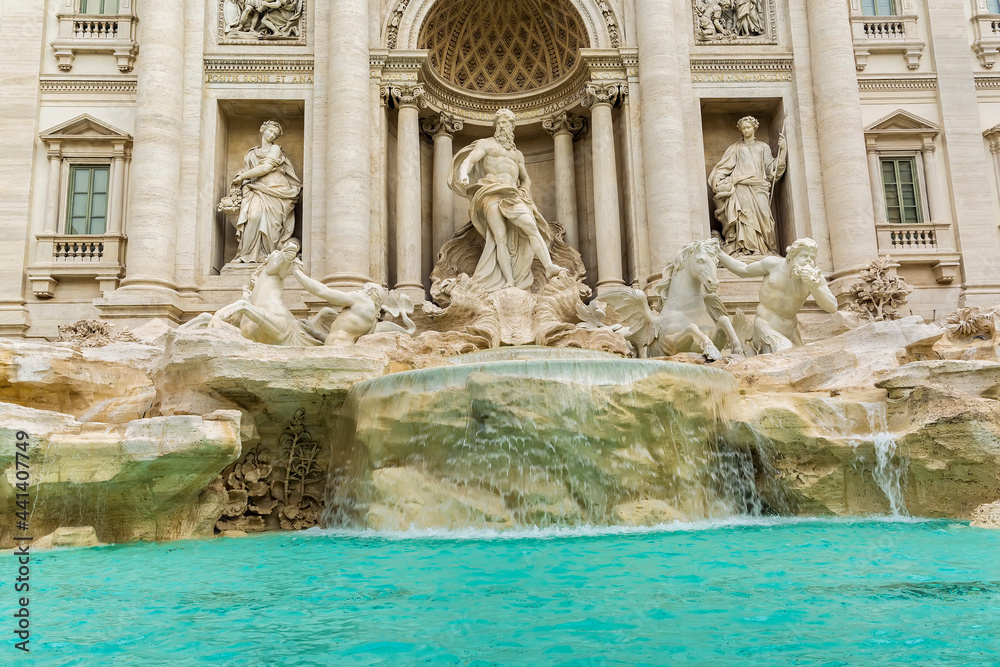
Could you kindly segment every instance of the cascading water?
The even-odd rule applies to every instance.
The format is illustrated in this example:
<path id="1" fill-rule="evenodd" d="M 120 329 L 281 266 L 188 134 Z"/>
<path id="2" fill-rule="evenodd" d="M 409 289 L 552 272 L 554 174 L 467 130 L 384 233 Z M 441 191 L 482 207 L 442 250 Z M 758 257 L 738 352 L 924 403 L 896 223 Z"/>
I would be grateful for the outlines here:
<path id="1" fill-rule="evenodd" d="M 721 370 L 667 362 L 623 360 L 613 356 L 564 350 L 508 349 L 457 358 L 454 366 L 393 374 L 353 385 L 344 407 L 333 456 L 327 502 L 326 525 L 385 529 L 536 526 L 665 522 L 674 519 L 702 519 L 761 512 L 764 506 L 755 484 L 758 474 L 751 451 L 731 445 L 726 437 L 737 403 L 735 379 Z"/>
<path id="2" fill-rule="evenodd" d="M 823 399 L 822 404 L 829 408 L 829 417 L 824 419 L 823 415 L 817 415 L 817 421 L 829 434 L 840 435 L 855 448 L 858 466 L 872 465 L 872 478 L 888 502 L 890 514 L 894 516 L 908 516 L 904 494 L 904 485 L 909 461 L 899 450 L 896 436 L 888 429 L 885 402 L 862 403 L 867 419 L 867 429 L 857 429 L 857 420 L 851 420 L 840 402 Z M 870 442 L 874 452 L 874 461 L 867 461 L 864 448 Z"/>

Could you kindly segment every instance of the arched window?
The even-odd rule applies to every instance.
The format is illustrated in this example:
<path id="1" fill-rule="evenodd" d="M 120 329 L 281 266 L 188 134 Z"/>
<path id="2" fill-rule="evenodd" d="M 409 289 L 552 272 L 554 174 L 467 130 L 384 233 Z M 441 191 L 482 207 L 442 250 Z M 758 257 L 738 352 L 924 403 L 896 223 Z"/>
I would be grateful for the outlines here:
<path id="1" fill-rule="evenodd" d="M 895 0 L 862 0 L 862 11 L 865 16 L 884 16 L 897 14 Z M 996 3 L 999 0 L 991 0 Z"/>

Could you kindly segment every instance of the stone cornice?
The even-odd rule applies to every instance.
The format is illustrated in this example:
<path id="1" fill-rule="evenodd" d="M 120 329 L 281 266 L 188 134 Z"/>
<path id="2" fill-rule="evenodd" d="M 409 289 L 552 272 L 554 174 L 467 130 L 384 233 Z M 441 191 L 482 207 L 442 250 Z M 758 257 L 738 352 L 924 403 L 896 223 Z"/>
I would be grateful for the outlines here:
<path id="1" fill-rule="evenodd" d="M 135 78 L 104 77 L 98 78 L 64 77 L 43 77 L 39 79 L 40 93 L 92 94 L 110 94 L 135 95 L 137 87 Z"/>
<path id="2" fill-rule="evenodd" d="M 694 57 L 690 59 L 691 79 L 695 83 L 787 82 L 792 80 L 793 66 L 793 58 L 790 54 L 758 57 L 736 57 L 706 56 Z"/>
<path id="3" fill-rule="evenodd" d="M 933 90 L 937 90 L 937 77 L 933 74 L 928 75 L 902 75 L 858 76 L 858 83 L 861 91 L 866 92 Z"/>
<path id="4" fill-rule="evenodd" d="M 699 72 L 752 72 L 771 71 L 775 72 L 792 71 L 793 57 L 789 55 L 776 55 L 778 56 L 747 57 L 699 56 L 691 58 L 690 64 L 692 73 Z"/>
<path id="5" fill-rule="evenodd" d="M 978 74 L 974 76 L 976 89 L 994 90 L 1000 88 L 1000 74 Z"/>
<path id="6" fill-rule="evenodd" d="M 310 56 L 277 56 L 261 57 L 243 56 L 239 57 L 229 56 L 205 56 L 204 61 L 205 73 L 296 73 L 311 74 L 314 69 L 314 59 Z"/>

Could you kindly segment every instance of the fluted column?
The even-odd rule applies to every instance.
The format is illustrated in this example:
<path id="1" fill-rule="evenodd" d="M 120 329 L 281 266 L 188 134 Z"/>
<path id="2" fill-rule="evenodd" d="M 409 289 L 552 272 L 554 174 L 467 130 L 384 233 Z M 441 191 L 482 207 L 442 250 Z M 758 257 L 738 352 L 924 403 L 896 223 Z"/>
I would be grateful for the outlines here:
<path id="1" fill-rule="evenodd" d="M 362 0 L 329 0 L 330 22 L 329 62 L 327 79 L 328 97 L 327 138 L 330 144 L 327 150 L 326 274 L 322 282 L 339 287 L 358 287 L 370 279 L 371 179 L 370 175 L 371 105 L 369 47 L 369 2 Z M 318 3 L 317 8 L 322 9 L 326 3 Z"/>
<path id="2" fill-rule="evenodd" d="M 162 290 L 175 291 L 176 225 L 180 222 L 182 124 L 183 114 L 184 11 L 174 3 L 143 2 L 140 18 L 142 53 L 136 60 L 137 93 L 135 108 L 134 150 L 130 177 L 129 214 L 125 230 L 128 235 L 126 278 L 121 283 L 123 289 Z"/>
<path id="3" fill-rule="evenodd" d="M 681 76 L 687 57 L 687 39 L 671 39 L 676 35 L 686 35 L 691 29 L 687 19 L 678 18 L 678 11 L 687 16 L 687 3 L 661 0 L 635 0 L 636 32 L 641 83 L 639 103 L 642 121 L 642 152 L 650 259 L 653 271 L 659 271 L 672 260 L 681 247 L 692 241 L 686 155 L 689 138 L 685 130 L 683 101 L 680 92 L 683 86 L 690 86 L 690 78 L 686 82 Z M 699 178 L 699 187 L 705 187 Z"/>
<path id="4" fill-rule="evenodd" d="M 599 295 L 616 286 L 623 285 L 620 210 L 612 111 L 612 107 L 621 93 L 619 84 L 588 84 L 586 105 L 591 108 L 594 195 L 598 277 L 597 291 Z"/>
<path id="5" fill-rule="evenodd" d="M 59 144 L 55 144 L 49 147 L 48 154 L 49 167 L 47 191 L 49 195 L 46 202 L 45 217 L 43 227 L 43 233 L 56 233 L 59 228 L 58 214 L 61 195 L 60 171 L 62 166 L 61 155 Z"/>
<path id="6" fill-rule="evenodd" d="M 442 112 L 439 116 L 426 119 L 423 124 L 423 130 L 433 141 L 432 222 L 432 244 L 433 260 L 444 244 L 452 238 L 455 231 L 453 194 L 448 185 L 447 178 L 453 158 L 453 137 L 455 133 L 461 131 L 464 126 L 463 121 Z"/>
<path id="7" fill-rule="evenodd" d="M 124 207 L 125 163 L 125 147 L 116 147 L 112 160 L 110 173 L 111 195 L 107 220 L 107 234 L 120 234 L 122 229 Z"/>
<path id="8" fill-rule="evenodd" d="M 396 289 L 409 296 L 415 304 L 425 300 L 421 276 L 421 183 L 419 114 L 420 102 L 423 92 L 419 85 L 391 86 L 390 94 L 398 109 L 396 168 Z"/>
<path id="9" fill-rule="evenodd" d="M 807 3 L 807 8 L 814 104 L 818 129 L 819 155 L 835 278 L 851 276 L 878 256 L 871 182 L 866 176 L 865 142 L 848 4 L 840 1 Z"/>
<path id="10" fill-rule="evenodd" d="M 866 144 L 867 151 L 868 165 L 870 176 L 874 217 L 876 224 L 887 224 L 885 197 L 878 146 L 874 139 L 869 139 Z"/>
<path id="11" fill-rule="evenodd" d="M 937 186 L 938 180 L 937 176 L 936 155 L 936 148 L 931 137 L 925 137 L 922 150 L 922 156 L 924 171 L 924 176 L 926 188 L 927 208 L 929 218 L 928 222 L 936 223 L 941 221 L 939 218 L 941 214 L 939 192 Z"/>
<path id="12" fill-rule="evenodd" d="M 584 129 L 584 120 L 564 111 L 549 119 L 544 120 L 542 126 L 553 136 L 556 201 L 556 221 L 565 229 L 565 242 L 579 251 L 579 240 L 575 178 L 574 137 Z"/>

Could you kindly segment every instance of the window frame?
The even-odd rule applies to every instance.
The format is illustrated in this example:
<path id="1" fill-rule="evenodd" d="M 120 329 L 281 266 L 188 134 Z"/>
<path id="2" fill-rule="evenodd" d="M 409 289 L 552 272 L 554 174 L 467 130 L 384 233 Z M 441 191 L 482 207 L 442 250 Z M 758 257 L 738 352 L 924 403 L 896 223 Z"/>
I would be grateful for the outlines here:
<path id="1" fill-rule="evenodd" d="M 881 17 L 882 16 L 899 16 L 899 7 L 896 0 L 861 0 L 861 14 L 866 17 L 871 16 Z M 885 13 L 879 10 L 879 6 L 881 2 L 888 2 L 891 11 Z M 873 9 L 872 13 L 869 13 L 866 9 L 866 7 L 870 2 Z"/>
<path id="2" fill-rule="evenodd" d="M 79 9 L 78 13 L 88 15 L 118 15 L 120 11 L 121 0 L 79 0 Z M 98 2 L 101 8 L 95 11 L 91 5 Z M 113 11 L 108 11 L 106 7 L 113 4 L 114 6 Z"/>
<path id="3" fill-rule="evenodd" d="M 111 181 L 112 171 L 111 161 L 80 161 L 67 158 L 68 175 L 66 184 L 65 203 L 63 215 L 65 234 L 71 236 L 98 236 L 106 234 L 109 227 L 110 205 L 111 197 L 119 195 L 113 189 L 113 185 Z M 87 192 L 87 214 L 85 218 L 85 225 L 86 231 L 80 232 L 73 231 L 73 209 L 72 200 L 75 194 L 80 194 L 75 189 L 75 174 L 82 169 L 90 169 L 89 186 Z M 106 171 L 106 183 L 105 192 L 99 193 L 94 192 L 94 180 L 95 174 L 98 169 Z M 95 194 L 103 194 L 105 199 L 103 216 L 94 216 L 92 208 L 93 199 Z M 93 231 L 93 218 L 103 218 L 103 229 L 99 231 Z"/>
<path id="4" fill-rule="evenodd" d="M 925 208 L 926 204 L 925 183 L 920 153 L 910 152 L 886 151 L 879 154 L 880 177 L 885 205 L 886 224 L 905 226 L 906 225 L 924 225 L 928 219 L 929 215 Z M 913 168 L 913 184 L 917 220 L 909 221 L 905 219 L 905 208 L 902 198 L 902 185 L 899 181 L 898 174 L 899 174 L 898 163 L 904 160 L 910 162 Z M 896 179 L 895 186 L 899 203 L 900 221 L 894 222 L 890 220 L 890 210 L 887 187 L 884 166 L 886 162 L 891 162 L 897 165 L 895 169 Z"/>

